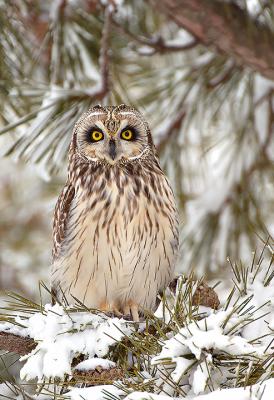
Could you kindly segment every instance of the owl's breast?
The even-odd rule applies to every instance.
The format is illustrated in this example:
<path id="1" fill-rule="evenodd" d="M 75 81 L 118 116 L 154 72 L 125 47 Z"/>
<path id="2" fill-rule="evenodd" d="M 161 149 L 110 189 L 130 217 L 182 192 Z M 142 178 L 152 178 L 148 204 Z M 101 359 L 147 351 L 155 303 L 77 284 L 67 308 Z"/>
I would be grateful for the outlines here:
<path id="1" fill-rule="evenodd" d="M 63 272 L 66 268 L 64 291 L 72 292 L 74 296 L 94 307 L 98 306 L 96 298 L 102 298 L 102 291 L 111 298 L 122 298 L 126 300 L 131 296 L 139 303 L 150 309 L 155 299 L 156 293 L 167 285 L 173 274 L 178 244 L 178 227 L 177 214 L 172 191 L 164 175 L 156 177 L 154 183 L 149 186 L 149 179 L 119 174 L 118 178 L 114 174 L 107 179 L 101 178 L 93 185 L 92 190 L 79 186 L 72 204 L 68 226 L 66 239 L 63 244 L 62 253 Z"/>

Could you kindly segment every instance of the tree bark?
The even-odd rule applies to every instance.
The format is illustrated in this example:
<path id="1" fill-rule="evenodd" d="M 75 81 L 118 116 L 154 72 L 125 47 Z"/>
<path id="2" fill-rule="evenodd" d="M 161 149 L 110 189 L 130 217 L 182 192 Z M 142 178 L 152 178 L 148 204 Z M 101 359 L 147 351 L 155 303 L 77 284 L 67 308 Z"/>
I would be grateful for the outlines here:
<path id="1" fill-rule="evenodd" d="M 1 332 L 0 330 L 0 350 L 4 350 L 10 352 L 15 353 L 22 356 L 27 354 L 29 353 L 36 347 L 37 343 L 32 339 L 28 337 L 24 337 L 16 335 L 6 332 Z"/>
<path id="2" fill-rule="evenodd" d="M 242 66 L 248 67 L 258 72 L 267 78 L 274 80 L 274 34 L 269 27 L 254 20 L 247 11 L 242 9 L 236 4 L 228 2 L 215 0 L 149 0 L 150 3 L 164 13 L 179 26 L 185 29 L 204 45 L 235 59 Z"/>

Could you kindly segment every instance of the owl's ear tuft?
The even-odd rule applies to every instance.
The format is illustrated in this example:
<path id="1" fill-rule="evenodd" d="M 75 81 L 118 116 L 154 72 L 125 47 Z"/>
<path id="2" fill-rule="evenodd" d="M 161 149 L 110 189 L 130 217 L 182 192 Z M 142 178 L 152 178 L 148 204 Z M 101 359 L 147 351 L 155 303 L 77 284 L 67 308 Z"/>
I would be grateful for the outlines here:
<path id="1" fill-rule="evenodd" d="M 90 107 L 89 111 L 102 110 L 104 110 L 104 107 L 102 105 L 98 104 L 96 105 L 95 105 L 91 107 Z"/>

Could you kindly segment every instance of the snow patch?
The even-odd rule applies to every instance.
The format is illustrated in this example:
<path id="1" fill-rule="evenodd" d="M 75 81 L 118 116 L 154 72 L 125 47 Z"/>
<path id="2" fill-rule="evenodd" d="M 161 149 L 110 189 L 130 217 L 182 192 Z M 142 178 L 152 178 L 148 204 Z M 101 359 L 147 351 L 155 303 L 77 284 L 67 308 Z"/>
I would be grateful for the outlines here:
<path id="1" fill-rule="evenodd" d="M 64 378 L 64 374 L 72 375 L 71 363 L 74 357 L 80 354 L 88 355 L 90 358 L 97 357 L 102 357 L 106 356 L 111 346 L 122 340 L 125 335 L 130 335 L 133 329 L 128 322 L 122 319 L 114 318 L 109 318 L 103 315 L 88 313 L 90 312 L 77 312 L 68 310 L 57 304 L 53 306 L 49 305 L 45 305 L 45 311 L 36 313 L 27 320 L 23 320 L 17 317 L 16 321 L 25 326 L 25 329 L 10 323 L 5 323 L 0 326 L 0 330 L 26 337 L 27 336 L 34 339 L 37 343 L 36 348 L 28 355 L 21 357 L 20 361 L 27 361 L 20 372 L 21 379 L 27 380 L 49 378 L 53 377 Z M 109 360 L 109 365 L 113 363 Z M 108 360 L 104 360 L 106 364 Z"/>
<path id="2" fill-rule="evenodd" d="M 94 370 L 98 367 L 100 367 L 103 369 L 109 369 L 115 367 L 116 365 L 114 362 L 106 359 L 98 358 L 91 358 L 86 360 L 85 360 L 78 364 L 77 365 L 74 369 L 79 371 L 83 371 Z"/>
<path id="3" fill-rule="evenodd" d="M 87 388 L 75 388 L 66 393 L 66 397 L 70 398 L 72 400 L 107 400 L 105 399 L 112 396 L 116 396 L 119 398 L 118 396 L 123 394 L 123 391 L 112 385 L 98 385 L 100 386 L 96 386 Z M 109 394 L 110 396 L 107 395 Z"/>

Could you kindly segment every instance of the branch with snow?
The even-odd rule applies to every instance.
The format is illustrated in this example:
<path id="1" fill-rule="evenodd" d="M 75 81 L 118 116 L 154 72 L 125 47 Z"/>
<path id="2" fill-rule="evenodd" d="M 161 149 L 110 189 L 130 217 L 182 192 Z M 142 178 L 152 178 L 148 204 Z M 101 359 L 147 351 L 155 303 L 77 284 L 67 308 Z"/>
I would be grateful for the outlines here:
<path id="1" fill-rule="evenodd" d="M 131 333 L 133 329 L 133 325 L 126 321 L 116 318 L 109 318 L 103 315 L 98 315 L 86 312 L 75 312 L 68 310 L 57 304 L 53 306 L 47 304 L 41 313 L 37 312 L 28 319 L 22 319 L 20 316 L 15 318 L 15 324 L 7 322 L 1 325 L 1 331 L 11 334 L 13 339 L 17 338 L 13 335 L 21 336 L 28 340 L 33 339 L 36 345 L 31 352 L 21 357 L 20 361 L 26 361 L 21 371 L 21 378 L 27 380 L 36 379 L 40 380 L 44 378 L 50 379 L 52 377 L 63 379 L 65 375 L 72 375 L 72 360 L 81 354 L 96 361 L 93 357 L 101 357 L 106 355 L 109 351 L 111 347 Z M 111 367 L 116 366 L 112 363 Z M 32 343 L 29 347 L 33 347 Z"/>
<path id="2" fill-rule="evenodd" d="M 29 344 L 28 354 L 22 356 L 20 360 L 25 362 L 19 374 L 23 380 L 36 380 L 44 388 L 44 392 L 40 389 L 41 396 L 49 389 L 51 382 L 55 382 L 54 390 L 49 398 L 62 394 L 73 400 L 114 398 L 118 400 L 146 399 L 164 400 L 181 396 L 194 400 L 200 394 L 211 397 L 218 386 L 225 388 L 225 394 L 234 386 L 246 386 L 252 382 L 258 384 L 254 390 L 267 379 L 271 377 L 273 357 L 273 320 L 267 317 L 271 306 L 269 301 L 262 304 L 259 299 L 251 295 L 252 288 L 261 291 L 259 282 L 263 282 L 266 297 L 272 296 L 271 278 L 273 274 L 267 269 L 262 268 L 262 276 L 253 265 L 249 273 L 240 272 L 234 267 L 237 282 L 222 308 L 218 308 L 219 302 L 215 292 L 204 283 L 181 277 L 171 284 L 155 314 L 146 316 L 145 322 L 138 324 L 80 308 L 63 307 L 59 305 L 41 307 L 18 297 L 21 302 L 18 306 L 20 316 L 8 317 L 10 321 L 0 324 L 1 338 L 21 341 Z M 251 279 L 248 284 L 242 279 L 247 276 Z M 201 307 L 201 296 L 204 292 L 204 305 Z M 257 321 L 264 319 L 258 331 Z M 28 353 L 25 348 L 20 354 Z M 244 393 L 242 387 L 238 395 Z"/>

